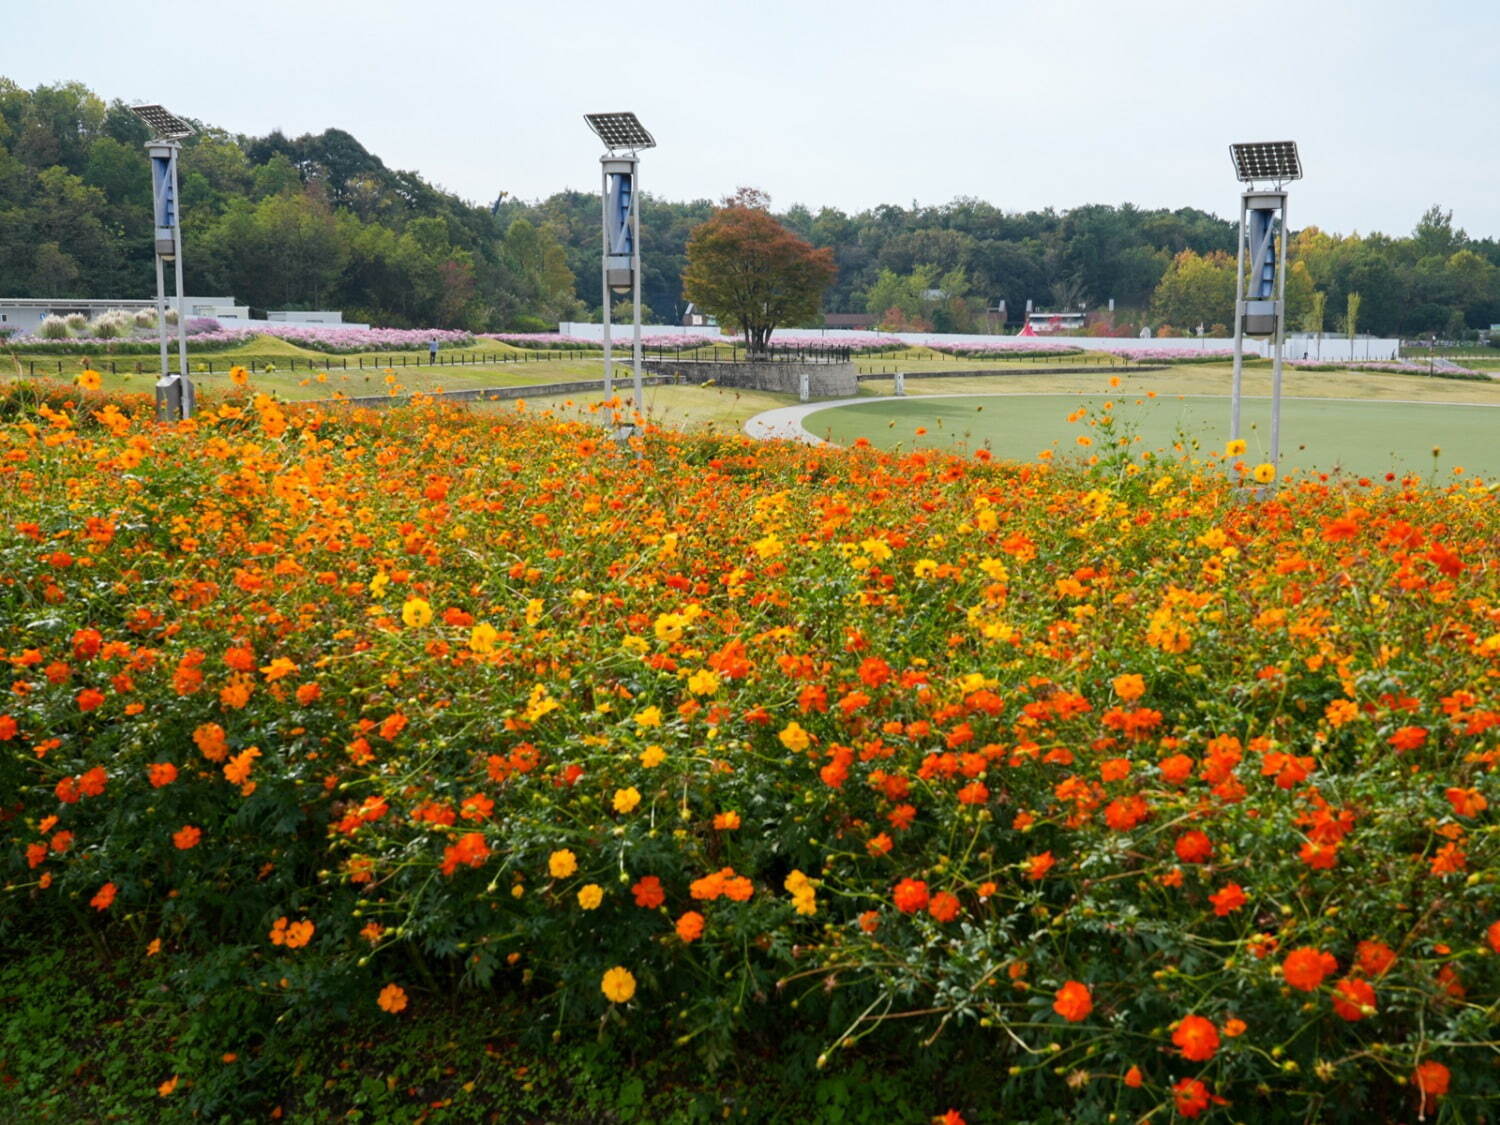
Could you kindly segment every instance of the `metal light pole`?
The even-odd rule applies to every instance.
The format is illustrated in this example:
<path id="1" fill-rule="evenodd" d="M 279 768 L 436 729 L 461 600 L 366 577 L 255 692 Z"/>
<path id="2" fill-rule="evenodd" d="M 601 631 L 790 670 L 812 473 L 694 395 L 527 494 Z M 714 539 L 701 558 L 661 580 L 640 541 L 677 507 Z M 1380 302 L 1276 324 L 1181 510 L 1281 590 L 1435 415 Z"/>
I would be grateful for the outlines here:
<path id="1" fill-rule="evenodd" d="M 1270 337 L 1273 345 L 1270 463 L 1279 469 L 1281 389 L 1285 335 L 1285 290 L 1288 235 L 1285 183 L 1303 177 L 1295 141 L 1236 143 L 1230 146 L 1237 177 L 1248 186 L 1241 194 L 1237 239 L 1235 325 L 1230 434 L 1231 441 L 1240 438 L 1240 425 L 1244 336 Z M 1255 181 L 1271 181 L 1274 188 L 1256 189 Z"/>
<path id="2" fill-rule="evenodd" d="M 195 394 L 188 372 L 183 283 L 182 248 L 177 163 L 181 139 L 195 132 L 190 125 L 157 104 L 131 107 L 131 112 L 153 130 L 155 137 L 146 145 L 152 168 L 158 327 L 160 346 L 161 374 L 156 386 L 157 419 L 163 422 L 190 418 L 194 412 Z M 169 259 L 174 265 L 177 317 L 178 373 L 170 372 L 168 345 L 164 264 Z"/>
<path id="3" fill-rule="evenodd" d="M 604 143 L 608 151 L 600 160 L 602 179 L 602 325 L 605 396 L 613 397 L 612 309 L 612 294 L 632 293 L 632 354 L 634 410 L 642 409 L 641 295 L 639 150 L 655 147 L 654 139 L 632 112 L 585 114 L 587 124 Z M 634 426 L 626 426 L 616 436 L 623 440 L 634 434 Z"/>

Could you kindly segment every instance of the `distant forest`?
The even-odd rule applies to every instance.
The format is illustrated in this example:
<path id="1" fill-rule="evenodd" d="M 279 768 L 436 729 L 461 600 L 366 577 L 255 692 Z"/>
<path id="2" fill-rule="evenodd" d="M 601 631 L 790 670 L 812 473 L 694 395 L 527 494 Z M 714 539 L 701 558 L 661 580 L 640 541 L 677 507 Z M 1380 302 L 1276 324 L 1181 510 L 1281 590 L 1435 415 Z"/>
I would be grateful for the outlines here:
<path id="1" fill-rule="evenodd" d="M 229 294 L 254 308 L 341 308 L 347 319 L 394 326 L 534 330 L 599 313 L 597 196 L 568 190 L 534 203 L 508 198 L 479 206 L 433 187 L 416 172 L 392 170 L 345 131 L 330 129 L 315 136 L 238 136 L 196 121 L 200 131 L 184 143 L 181 165 L 186 287 L 194 295 Z M 1234 224 L 1198 209 L 1146 210 L 1127 204 L 1016 212 L 973 198 L 931 207 L 884 205 L 857 214 L 795 205 L 777 217 L 813 244 L 833 248 L 839 271 L 823 311 L 869 313 L 887 325 L 973 331 L 997 327 L 986 311 L 1004 300 L 1014 325 L 1029 298 L 1040 307 L 1101 309 L 1113 298 L 1123 320 L 1186 330 L 1228 322 L 1233 285 Z M 118 100 L 109 104 L 78 82 L 24 89 L 0 77 L 0 297 L 141 297 L 154 292 L 147 131 Z M 1382 335 L 1456 334 L 1500 321 L 1500 242 L 1470 238 L 1433 206 L 1406 236 L 1330 236 L 1310 227 L 1293 235 L 1292 318 L 1336 331 L 1355 292 L 1359 329 Z M 674 323 L 682 315 L 681 278 L 688 235 L 714 208 L 711 201 L 673 202 L 647 195 L 642 206 L 643 302 L 655 320 Z"/>

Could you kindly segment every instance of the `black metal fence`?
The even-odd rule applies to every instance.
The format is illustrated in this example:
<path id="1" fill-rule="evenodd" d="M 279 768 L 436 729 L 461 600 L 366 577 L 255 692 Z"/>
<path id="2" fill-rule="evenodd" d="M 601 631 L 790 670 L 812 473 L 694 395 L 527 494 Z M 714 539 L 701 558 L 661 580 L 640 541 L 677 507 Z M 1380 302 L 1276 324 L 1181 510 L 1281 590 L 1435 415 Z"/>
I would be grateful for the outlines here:
<path id="1" fill-rule="evenodd" d="M 242 367 L 253 374 L 282 370 L 316 372 L 362 370 L 379 372 L 413 367 L 492 366 L 533 363 L 562 359 L 599 359 L 601 354 L 595 351 L 559 349 L 517 353 L 437 353 L 435 360 L 420 353 L 379 356 L 268 357 L 236 359 L 189 354 L 191 373 L 227 373 L 232 367 Z M 124 371 L 138 374 L 155 373 L 159 368 L 158 356 L 125 359 L 96 360 L 80 356 L 96 369 L 114 374 Z M 63 372 L 63 360 L 25 361 L 30 374 L 49 373 L 53 366 L 59 375 Z M 171 354 L 172 366 L 176 364 L 176 351 Z"/>

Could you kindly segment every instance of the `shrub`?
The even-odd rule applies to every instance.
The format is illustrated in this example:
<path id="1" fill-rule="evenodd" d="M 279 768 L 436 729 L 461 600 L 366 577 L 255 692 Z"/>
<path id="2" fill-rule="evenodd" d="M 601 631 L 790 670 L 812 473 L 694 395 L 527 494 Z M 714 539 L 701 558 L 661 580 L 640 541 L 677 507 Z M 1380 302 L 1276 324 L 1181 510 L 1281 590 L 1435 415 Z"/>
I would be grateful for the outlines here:
<path id="1" fill-rule="evenodd" d="M 121 309 L 111 309 L 101 314 L 88 325 L 88 333 L 98 339 L 114 339 L 131 335 L 133 325 L 133 320 L 130 314 Z"/>
<path id="2" fill-rule="evenodd" d="M 53 340 L 67 339 L 73 335 L 73 329 L 68 320 L 70 319 L 48 314 L 40 323 L 37 334 L 44 339 Z"/>

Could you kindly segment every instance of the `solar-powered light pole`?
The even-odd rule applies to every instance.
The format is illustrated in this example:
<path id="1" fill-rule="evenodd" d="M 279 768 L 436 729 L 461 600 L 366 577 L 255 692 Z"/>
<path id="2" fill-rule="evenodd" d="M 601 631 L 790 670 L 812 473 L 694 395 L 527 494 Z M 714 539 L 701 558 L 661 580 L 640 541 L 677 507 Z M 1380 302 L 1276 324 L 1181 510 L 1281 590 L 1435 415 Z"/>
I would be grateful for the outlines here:
<path id="1" fill-rule="evenodd" d="M 1279 469 L 1280 406 L 1285 328 L 1285 292 L 1288 233 L 1284 183 L 1303 177 L 1296 142 L 1282 141 L 1231 144 L 1231 154 L 1238 179 L 1248 185 L 1241 195 L 1236 266 L 1235 328 L 1230 433 L 1231 440 L 1239 439 L 1244 341 L 1245 335 L 1270 337 L 1273 349 L 1271 421 L 1269 461 Z M 1256 188 L 1256 181 L 1270 181 L 1274 188 Z"/>
<path id="2" fill-rule="evenodd" d="M 642 409 L 641 292 L 638 150 L 655 147 L 654 139 L 632 112 L 585 114 L 587 123 L 609 150 L 600 160 L 602 174 L 603 244 L 602 277 L 602 325 L 605 396 L 613 397 L 613 365 L 611 335 L 611 294 L 632 292 L 634 410 Z M 633 429 L 628 427 L 619 436 L 627 438 Z"/>
<path id="3" fill-rule="evenodd" d="M 157 420 L 170 421 L 192 417 L 196 398 L 188 372 L 183 281 L 182 248 L 177 163 L 181 139 L 195 133 L 193 127 L 158 104 L 131 107 L 131 112 L 156 134 L 146 146 L 152 167 L 158 326 L 160 344 L 161 376 L 156 385 Z M 170 259 L 174 264 L 177 312 L 178 373 L 171 374 L 168 349 L 164 263 Z"/>

